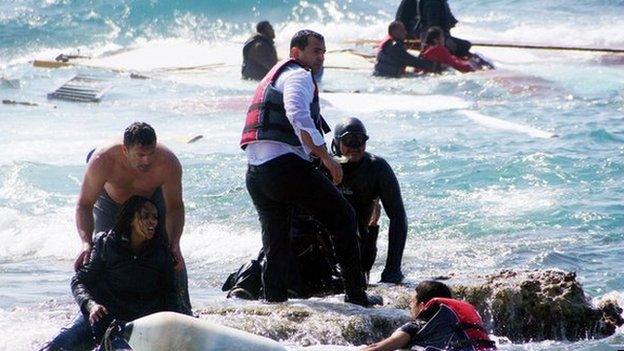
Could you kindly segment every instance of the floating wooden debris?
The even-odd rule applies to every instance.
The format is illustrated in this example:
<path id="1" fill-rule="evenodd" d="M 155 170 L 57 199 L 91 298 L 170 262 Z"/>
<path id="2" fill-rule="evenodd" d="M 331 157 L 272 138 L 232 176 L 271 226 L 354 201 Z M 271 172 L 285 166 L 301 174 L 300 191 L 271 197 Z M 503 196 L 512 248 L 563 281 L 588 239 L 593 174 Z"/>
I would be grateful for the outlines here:
<path id="1" fill-rule="evenodd" d="M 3 101 L 2 99 L 2 104 L 9 105 L 15 105 L 32 106 L 40 106 L 36 103 L 27 102 L 23 101 L 19 101 L 4 99 Z"/>
<path id="2" fill-rule="evenodd" d="M 197 135 L 193 137 L 188 140 L 187 143 L 193 143 L 203 138 L 203 135 Z"/>
<path id="3" fill-rule="evenodd" d="M 103 78 L 85 75 L 77 75 L 57 89 L 53 92 L 47 94 L 48 99 L 56 99 L 81 102 L 100 102 L 104 93 L 109 90 L 111 86 L 109 81 Z"/>

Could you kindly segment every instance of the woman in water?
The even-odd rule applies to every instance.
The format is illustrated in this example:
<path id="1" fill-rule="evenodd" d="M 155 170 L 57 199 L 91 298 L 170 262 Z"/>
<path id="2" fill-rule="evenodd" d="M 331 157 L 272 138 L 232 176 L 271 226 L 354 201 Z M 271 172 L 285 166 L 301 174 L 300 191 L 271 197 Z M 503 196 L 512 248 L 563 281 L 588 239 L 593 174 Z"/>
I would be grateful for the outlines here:
<path id="1" fill-rule="evenodd" d="M 90 262 L 75 274 L 71 282 L 72 292 L 81 312 L 75 319 L 71 327 L 62 329 L 59 333 L 43 350 L 68 350 L 91 349 L 100 342 L 107 328 L 114 319 L 127 321 L 160 311 L 180 311 L 178 300 L 174 290 L 173 275 L 173 262 L 164 240 L 159 234 L 159 225 L 157 208 L 151 200 L 138 196 L 133 196 L 124 203 L 113 230 L 96 234 Z"/>

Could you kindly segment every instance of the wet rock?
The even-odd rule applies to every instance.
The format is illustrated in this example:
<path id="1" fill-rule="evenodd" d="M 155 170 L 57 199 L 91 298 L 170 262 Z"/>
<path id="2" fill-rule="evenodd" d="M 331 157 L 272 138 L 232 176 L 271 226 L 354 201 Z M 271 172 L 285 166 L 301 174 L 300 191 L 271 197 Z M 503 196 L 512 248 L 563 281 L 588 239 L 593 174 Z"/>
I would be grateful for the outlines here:
<path id="1" fill-rule="evenodd" d="M 576 340 L 590 338 L 600 338 L 613 334 L 616 328 L 624 323 L 621 316 L 622 310 L 615 301 L 605 300 L 594 306 L 584 292 L 574 273 L 553 270 L 533 271 L 516 271 L 506 270 L 495 274 L 459 279 L 453 276 L 445 282 L 451 286 L 457 298 L 467 300 L 477 307 L 490 333 L 518 343 L 547 340 Z M 382 295 L 386 304 L 382 307 L 366 308 L 342 302 L 342 296 L 296 300 L 280 304 L 265 304 L 255 301 L 230 300 L 199 310 L 200 317 L 290 344 L 305 346 L 321 344 L 344 345 L 358 345 L 372 343 L 388 336 L 400 326 L 409 321 L 409 302 L 413 292 L 413 286 L 400 286 L 382 284 L 368 288 L 371 293 Z"/>
<path id="2" fill-rule="evenodd" d="M 586 295 L 574 272 L 566 272 L 555 270 L 540 270 L 538 271 L 505 271 L 483 277 L 484 283 L 471 286 L 453 286 L 456 297 L 464 299 L 475 305 L 484 319 L 485 324 L 493 334 L 506 337 L 513 342 L 521 342 L 551 340 L 574 340 L 605 337 L 614 333 L 616 326 L 622 325 L 621 311 L 615 302 L 594 307 Z"/>

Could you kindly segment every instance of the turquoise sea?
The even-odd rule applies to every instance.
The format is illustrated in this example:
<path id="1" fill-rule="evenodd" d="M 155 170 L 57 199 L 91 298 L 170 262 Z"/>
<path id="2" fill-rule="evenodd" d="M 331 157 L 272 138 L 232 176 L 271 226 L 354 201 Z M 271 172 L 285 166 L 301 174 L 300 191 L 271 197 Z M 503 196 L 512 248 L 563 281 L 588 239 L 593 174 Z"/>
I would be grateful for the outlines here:
<path id="1" fill-rule="evenodd" d="M 406 206 L 409 231 L 402 269 L 410 282 L 446 274 L 471 276 L 509 269 L 558 269 L 575 271 L 591 298 L 615 298 L 624 306 L 624 76 L 624 55 L 556 51 L 474 48 L 495 62 L 496 71 L 388 80 L 374 77 L 360 57 L 339 56 L 331 51 L 354 47 L 350 39 L 381 39 L 400 1 L 344 0 L 204 0 L 2 0 L 0 8 L 0 99 L 33 102 L 38 106 L 0 104 L 0 350 L 32 350 L 47 340 L 77 312 L 69 288 L 73 259 L 80 248 L 74 222 L 74 207 L 85 167 L 85 154 L 92 148 L 118 138 L 127 124 L 140 119 L 154 125 L 160 140 L 174 150 L 182 162 L 186 223 L 182 241 L 195 308 L 224 298 L 219 286 L 233 269 L 256 254 L 261 244 L 257 216 L 244 185 L 245 155 L 237 146 L 247 102 L 256 85 L 240 80 L 241 45 L 260 19 L 274 22 L 279 55 L 284 58 L 290 37 L 299 29 L 310 28 L 325 34 L 329 54 L 322 88 L 329 91 L 370 93 L 381 103 L 393 94 L 430 96 L 436 110 L 396 108 L 370 109 L 352 106 L 326 108 L 324 114 L 331 125 L 348 116 L 361 117 L 370 132 L 369 151 L 386 158 L 397 174 Z M 454 35 L 478 42 L 514 43 L 615 48 L 624 49 L 624 1 L 449 0 L 459 22 Z M 78 73 L 101 76 L 111 84 L 101 103 L 74 103 L 46 99 L 46 95 Z M 622 329 L 609 339 L 574 342 L 540 342 L 504 346 L 505 350 L 615 350 L 624 348 Z M 102 57 L 105 64 L 124 68 L 115 70 L 78 66 L 60 69 L 35 69 L 31 60 L 54 58 L 59 52 Z M 388 221 L 382 214 L 379 255 L 371 280 L 378 280 L 384 264 Z M 161 68 L 180 61 L 180 66 L 210 65 L 214 67 L 172 73 Z M 455 97 L 468 103 L 467 109 L 444 108 Z M 524 126 L 558 135 L 545 138 L 525 131 Z M 146 80 L 130 79 L 128 73 L 135 70 L 153 78 Z M 204 138 L 190 145 L 184 141 L 200 133 Z"/>

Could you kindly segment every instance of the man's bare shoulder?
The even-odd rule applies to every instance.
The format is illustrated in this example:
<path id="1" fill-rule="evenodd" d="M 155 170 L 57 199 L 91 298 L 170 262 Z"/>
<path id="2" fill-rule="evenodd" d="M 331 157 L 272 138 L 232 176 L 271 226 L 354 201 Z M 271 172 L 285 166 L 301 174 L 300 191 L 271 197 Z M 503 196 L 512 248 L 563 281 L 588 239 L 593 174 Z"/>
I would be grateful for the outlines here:
<path id="1" fill-rule="evenodd" d="M 160 163 L 158 167 L 168 171 L 176 171 L 181 170 L 181 166 L 180 162 L 175 153 L 162 143 L 157 143 L 157 151 L 159 154 Z"/>
<path id="2" fill-rule="evenodd" d="M 87 173 L 96 172 L 101 174 L 99 175 L 104 175 L 112 171 L 115 165 L 118 161 L 123 155 L 121 143 L 114 143 L 101 147 L 97 148 L 89 160 L 87 169 Z"/>

